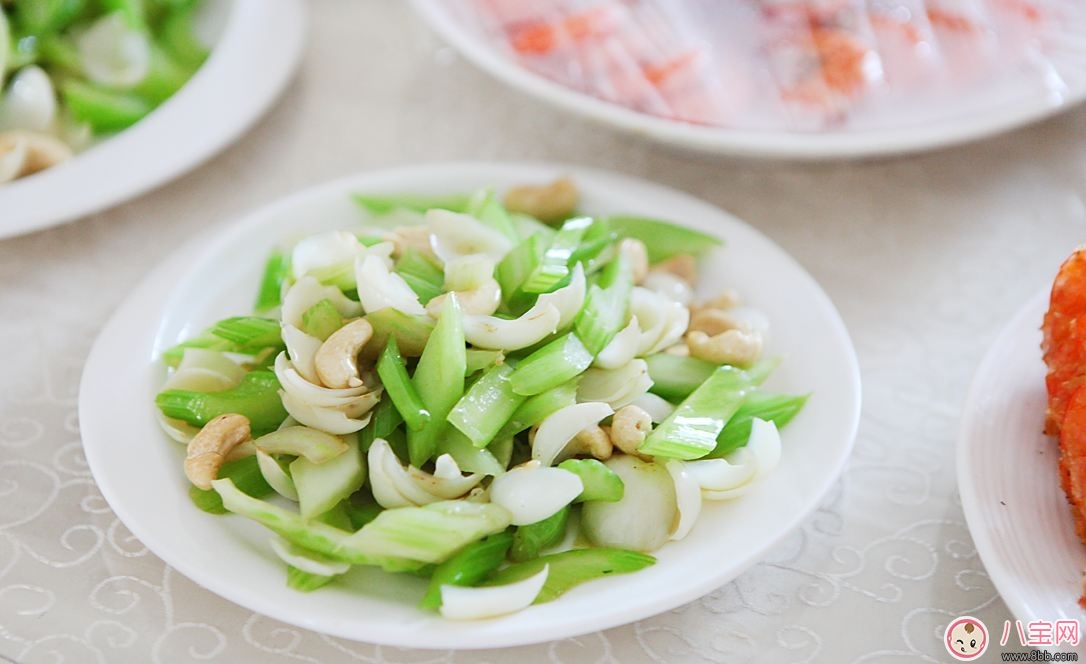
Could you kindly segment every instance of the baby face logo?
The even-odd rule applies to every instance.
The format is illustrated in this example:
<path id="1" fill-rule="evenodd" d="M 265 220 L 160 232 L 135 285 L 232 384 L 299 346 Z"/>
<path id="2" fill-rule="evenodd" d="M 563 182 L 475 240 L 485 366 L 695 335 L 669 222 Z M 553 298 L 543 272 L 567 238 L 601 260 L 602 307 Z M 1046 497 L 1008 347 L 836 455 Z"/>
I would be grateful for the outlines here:
<path id="1" fill-rule="evenodd" d="M 944 636 L 945 645 L 949 653 L 958 660 L 971 661 L 981 656 L 985 651 L 988 645 L 988 635 L 985 625 L 979 620 L 969 616 L 964 616 L 956 619 L 947 626 Z"/>

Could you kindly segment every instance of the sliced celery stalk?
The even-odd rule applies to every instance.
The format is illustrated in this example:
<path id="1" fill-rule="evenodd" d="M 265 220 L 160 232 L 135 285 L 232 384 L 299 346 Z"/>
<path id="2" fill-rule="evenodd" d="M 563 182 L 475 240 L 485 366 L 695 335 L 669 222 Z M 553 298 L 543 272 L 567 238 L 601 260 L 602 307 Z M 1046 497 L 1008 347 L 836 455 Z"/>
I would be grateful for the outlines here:
<path id="1" fill-rule="evenodd" d="M 366 466 L 365 459 L 356 441 L 352 439 L 346 451 L 339 455 L 322 463 L 315 463 L 303 457 L 299 457 L 290 464 L 290 474 L 298 493 L 300 512 L 303 519 L 310 519 L 330 510 L 361 487 L 366 477 Z"/>
<path id="2" fill-rule="evenodd" d="M 648 368 L 649 375 L 653 382 L 649 391 L 671 401 L 677 401 L 685 398 L 709 378 L 718 366 L 696 358 L 657 353 L 644 358 Z"/>
<path id="3" fill-rule="evenodd" d="M 441 268 L 420 252 L 412 248 L 405 248 L 395 266 L 395 270 L 405 281 L 419 297 L 421 302 L 425 304 L 443 292 L 444 274 Z"/>
<path id="4" fill-rule="evenodd" d="M 367 491 L 359 491 L 352 495 L 351 498 L 343 503 L 345 507 L 352 529 L 357 530 L 372 521 L 385 509 L 379 505 Z"/>
<path id="5" fill-rule="evenodd" d="M 276 319 L 243 316 L 229 318 L 219 321 L 210 328 L 211 333 L 232 343 L 236 352 L 247 354 L 254 354 L 267 348 L 283 348 L 280 323 Z"/>
<path id="6" fill-rule="evenodd" d="M 442 603 L 441 590 L 442 585 L 472 586 L 479 583 L 504 562 L 506 554 L 513 542 L 513 535 L 506 530 L 489 536 L 471 544 L 441 564 L 434 570 L 427 591 L 419 605 L 424 609 L 438 609 Z"/>
<path id="7" fill-rule="evenodd" d="M 250 371 L 237 386 L 226 390 L 206 393 L 178 389 L 165 390 L 157 395 L 155 402 L 164 415 L 184 421 L 201 428 L 212 419 L 222 414 L 237 413 L 248 418 L 254 435 L 270 432 L 278 427 L 287 416 L 278 393 L 280 385 L 273 371 Z"/>
<path id="8" fill-rule="evenodd" d="M 580 382 L 578 377 L 530 397 L 521 404 L 510 418 L 503 430 L 497 437 L 512 436 L 542 422 L 546 417 L 562 408 L 572 405 L 576 402 L 577 389 Z"/>
<path id="9" fill-rule="evenodd" d="M 676 407 L 674 411 L 650 433 L 638 448 L 641 453 L 659 457 L 686 460 L 703 457 L 716 447 L 716 439 L 728 421 L 739 408 L 753 387 L 749 377 L 745 372 L 727 365 L 717 368 L 709 378 Z"/>
<path id="10" fill-rule="evenodd" d="M 624 484 L 618 474 L 596 459 L 568 459 L 558 464 L 558 467 L 576 474 L 582 480 L 583 490 L 576 500 L 580 502 L 594 501 L 613 502 L 621 500 L 624 494 Z"/>
<path id="11" fill-rule="evenodd" d="M 407 425 L 414 430 L 421 430 L 430 420 L 430 413 L 426 408 L 418 391 L 408 374 L 406 366 L 400 354 L 395 337 L 390 337 L 386 346 L 377 364 L 377 371 L 388 396 Z"/>
<path id="12" fill-rule="evenodd" d="M 447 421 L 467 436 L 477 448 L 484 448 L 489 444 L 514 412 L 526 398 L 513 391 L 510 378 L 514 370 L 509 364 L 499 364 L 489 369 L 470 387 L 449 413 Z"/>
<path id="13" fill-rule="evenodd" d="M 86 6 L 86 0 L 22 0 L 14 4 L 14 9 L 0 10 L 0 14 L 12 10 L 15 20 L 23 32 L 31 35 L 40 36 L 61 31 L 69 25 L 82 13 Z"/>
<path id="14" fill-rule="evenodd" d="M 633 284 L 632 266 L 623 254 L 619 254 L 604 267 L 597 284 L 592 284 L 588 289 L 584 305 L 574 321 L 574 329 L 590 353 L 594 356 L 600 352 L 627 323 L 627 315 Z"/>
<path id="15" fill-rule="evenodd" d="M 580 244 L 585 232 L 593 222 L 590 217 L 580 217 L 567 220 L 546 248 L 535 267 L 524 280 L 520 287 L 524 293 L 537 294 L 553 291 L 565 279 L 569 278 L 571 257 Z"/>
<path id="16" fill-rule="evenodd" d="M 370 421 L 359 433 L 360 448 L 366 452 L 376 438 L 389 438 L 403 422 L 403 418 L 390 399 L 382 399 L 371 411 Z"/>
<path id="17" fill-rule="evenodd" d="M 513 538 L 513 544 L 510 550 L 510 559 L 516 562 L 521 562 L 537 558 L 543 550 L 560 542 L 564 538 L 571 508 L 568 504 L 544 520 L 515 528 Z"/>
<path id="18" fill-rule="evenodd" d="M 502 464 L 491 449 L 482 449 L 475 446 L 465 435 L 455 428 L 449 428 L 443 437 L 438 441 L 437 454 L 449 454 L 456 462 L 461 471 L 468 473 L 480 473 L 493 476 L 499 475 L 505 471 L 506 465 Z"/>
<path id="19" fill-rule="evenodd" d="M 320 340 L 324 341 L 343 326 L 344 319 L 332 301 L 326 298 L 319 301 L 307 309 L 302 315 L 301 330 L 306 333 Z"/>
<path id="20" fill-rule="evenodd" d="M 329 584 L 336 577 L 307 572 L 288 564 L 287 569 L 287 585 L 292 588 L 301 592 L 311 592 Z"/>
<path id="21" fill-rule="evenodd" d="M 255 498 L 262 498 L 271 494 L 274 489 L 264 480 L 255 455 L 225 463 L 219 470 L 218 477 L 231 479 L 241 491 Z M 218 493 L 212 489 L 204 490 L 190 484 L 189 489 L 190 500 L 200 509 L 211 514 L 225 514 L 227 511 Z"/>
<path id="22" fill-rule="evenodd" d="M 498 264 L 495 270 L 495 278 L 501 289 L 503 303 L 514 311 L 530 307 L 532 298 L 524 293 L 521 287 L 533 273 L 541 262 L 549 241 L 543 234 L 538 233 L 528 237 L 512 248 Z"/>
<path id="23" fill-rule="evenodd" d="M 254 308 L 258 312 L 265 312 L 280 306 L 283 282 L 290 273 L 290 255 L 275 249 L 269 256 L 266 262 Z"/>
<path id="24" fill-rule="evenodd" d="M 504 361 L 504 352 L 497 350 L 486 350 L 470 348 L 466 352 L 466 376 L 470 376 L 477 372 L 489 369 L 493 366 L 500 364 Z"/>
<path id="25" fill-rule="evenodd" d="M 679 254 L 691 254 L 697 256 L 713 248 L 722 246 L 723 242 L 717 237 L 663 220 L 631 216 L 611 216 L 606 218 L 612 228 L 622 237 L 634 238 L 642 241 L 646 246 L 650 263 L 655 263 Z"/>
<path id="26" fill-rule="evenodd" d="M 466 194 L 453 194 L 442 196 L 432 196 L 412 194 L 388 195 L 356 194 L 352 197 L 356 203 L 369 212 L 376 215 L 386 214 L 399 209 L 404 209 L 419 212 L 425 212 L 430 209 L 437 208 L 458 212 L 465 212 L 469 204 L 470 196 Z"/>
<path id="27" fill-rule="evenodd" d="M 208 50 L 196 35 L 193 25 L 193 13 L 196 3 L 185 3 L 180 6 L 173 6 L 163 19 L 159 29 L 159 38 L 161 43 L 177 61 L 183 64 L 193 71 L 202 65 L 208 55 Z"/>
<path id="28" fill-rule="evenodd" d="M 135 94 L 110 90 L 77 80 L 71 79 L 61 84 L 60 90 L 64 103 L 76 120 L 89 124 L 96 133 L 110 133 L 130 127 L 150 113 L 154 107 L 152 103 Z"/>
<path id="29" fill-rule="evenodd" d="M 510 377 L 511 386 L 515 393 L 528 396 L 539 394 L 570 380 L 586 370 L 594 358 L 574 333 L 567 333 L 540 348 L 520 362 Z"/>
<path id="30" fill-rule="evenodd" d="M 589 548 L 572 550 L 554 554 L 550 554 L 512 565 L 493 574 L 483 585 L 490 586 L 507 584 L 522 580 L 536 574 L 545 566 L 550 567 L 546 582 L 534 603 L 544 603 L 557 598 L 573 587 L 588 581 L 610 575 L 638 571 L 654 564 L 656 560 L 653 556 L 629 550 L 606 548 Z"/>
<path id="31" fill-rule="evenodd" d="M 301 426 L 287 426 L 255 439 L 254 444 L 258 449 L 267 454 L 285 454 L 293 456 L 303 456 L 313 463 L 319 464 L 334 458 L 345 452 L 348 446 L 342 438 L 311 427 Z"/>
<path id="32" fill-rule="evenodd" d="M 421 429 L 409 429 L 407 438 L 410 463 L 419 469 L 434 456 L 438 440 L 447 427 L 447 415 L 464 393 L 466 361 L 464 332 L 461 309 L 455 297 L 451 297 L 446 301 L 434 330 L 421 355 L 412 380 L 426 409 L 430 414 L 430 419 Z"/>
<path id="33" fill-rule="evenodd" d="M 417 357 L 421 355 L 434 328 L 434 322 L 429 316 L 423 315 L 416 316 L 403 313 L 391 307 L 387 307 L 367 314 L 365 317 L 374 329 L 373 337 L 363 350 L 363 354 L 370 352 L 375 357 L 385 346 L 389 337 L 396 337 L 401 354 L 407 357 Z"/>
<path id="34" fill-rule="evenodd" d="M 188 81 L 194 70 L 176 61 L 170 53 L 159 44 L 151 42 L 150 67 L 144 79 L 130 91 L 142 98 L 146 99 L 156 106 L 160 104 L 177 92 Z"/>
<path id="35" fill-rule="evenodd" d="M 518 242 L 521 238 L 510 216 L 500 201 L 495 195 L 492 189 L 483 189 L 472 194 L 466 213 L 501 233 L 514 242 Z"/>
<path id="36" fill-rule="evenodd" d="M 577 263 L 583 263 L 586 274 L 592 274 L 604 264 L 600 259 L 602 252 L 608 247 L 613 246 L 617 238 L 617 234 L 610 226 L 606 219 L 594 219 L 582 236 L 580 244 L 575 248 L 570 257 L 569 262 L 571 268 Z"/>
<path id="37" fill-rule="evenodd" d="M 752 418 L 757 418 L 772 422 L 780 429 L 790 422 L 803 407 L 810 395 L 793 395 L 765 393 L 753 390 L 728 422 L 717 438 L 716 446 L 705 458 L 720 458 L 746 445 L 750 435 Z"/>
<path id="38" fill-rule="evenodd" d="M 236 346 L 226 340 L 214 335 L 209 331 L 205 331 L 198 336 L 180 343 L 164 351 L 162 355 L 163 362 L 168 366 L 176 368 L 182 359 L 186 349 L 195 348 L 228 352 L 236 352 Z"/>

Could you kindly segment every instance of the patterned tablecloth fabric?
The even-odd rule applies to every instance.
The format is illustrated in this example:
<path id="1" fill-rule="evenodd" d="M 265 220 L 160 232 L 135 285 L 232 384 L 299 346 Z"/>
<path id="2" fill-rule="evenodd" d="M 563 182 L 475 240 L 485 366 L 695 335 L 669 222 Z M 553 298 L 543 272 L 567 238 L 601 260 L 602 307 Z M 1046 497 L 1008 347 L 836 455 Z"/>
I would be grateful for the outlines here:
<path id="1" fill-rule="evenodd" d="M 402 3 L 322 0 L 313 4 L 309 51 L 298 78 L 267 118 L 228 151 L 195 172 L 131 203 L 50 231 L 0 242 L 0 653 L 16 662 L 520 662 L 913 661 L 946 661 L 941 629 L 955 616 L 969 614 L 997 626 L 1010 616 L 987 576 L 966 528 L 955 484 L 954 448 L 960 409 L 973 369 L 998 330 L 1016 309 L 1050 280 L 1059 262 L 1086 232 L 1086 108 L 984 143 L 904 159 L 813 165 L 740 161 L 681 153 L 584 122 L 506 89 L 455 56 Z M 266 619 L 204 591 L 150 554 L 111 513 L 90 477 L 82 452 L 76 408 L 81 367 L 98 330 L 135 282 L 183 241 L 215 230 L 235 215 L 290 192 L 349 172 L 452 159 L 556 160 L 607 168 L 660 181 L 716 203 L 763 230 L 806 266 L 837 303 L 858 348 L 864 384 L 864 409 L 857 445 L 848 470 L 816 512 L 748 573 L 698 601 L 639 623 L 560 642 L 494 651 L 453 652 L 393 649 L 331 638 Z"/>

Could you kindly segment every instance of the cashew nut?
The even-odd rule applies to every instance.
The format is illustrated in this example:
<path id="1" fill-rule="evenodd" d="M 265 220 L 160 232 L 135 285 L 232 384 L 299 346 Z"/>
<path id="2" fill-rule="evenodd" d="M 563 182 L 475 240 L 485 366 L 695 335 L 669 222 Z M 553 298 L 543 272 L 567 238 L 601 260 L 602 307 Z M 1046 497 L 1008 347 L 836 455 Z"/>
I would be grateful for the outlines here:
<path id="1" fill-rule="evenodd" d="M 688 347 L 685 343 L 680 343 L 669 347 L 664 350 L 665 354 L 681 357 L 687 357 L 690 355 L 690 351 Z"/>
<path id="2" fill-rule="evenodd" d="M 431 243 L 432 232 L 427 224 L 401 226 L 389 234 L 388 239 L 393 243 L 393 255 L 402 256 L 405 250 L 409 248 L 419 252 L 428 258 L 437 259 Z"/>
<path id="3" fill-rule="evenodd" d="M 741 303 L 741 299 L 738 294 L 734 289 L 727 289 L 714 297 L 698 306 L 697 309 L 713 309 L 726 310 L 737 306 Z"/>
<path id="4" fill-rule="evenodd" d="M 648 434 L 652 429 L 652 420 L 650 415 L 640 407 L 633 405 L 628 405 L 617 410 L 612 419 L 610 438 L 613 445 L 626 454 L 638 455 L 637 449 L 644 441 Z"/>
<path id="5" fill-rule="evenodd" d="M 632 238 L 625 238 L 618 244 L 618 249 L 619 253 L 625 256 L 630 263 L 632 267 L 634 282 L 639 285 L 648 274 L 649 267 L 648 254 L 646 246 L 642 241 Z"/>
<path id="6" fill-rule="evenodd" d="M 531 215 L 547 224 L 555 224 L 564 220 L 575 214 L 579 199 L 579 192 L 574 182 L 569 177 L 563 177 L 545 185 L 523 185 L 511 188 L 504 197 L 504 205 L 509 211 Z"/>
<path id="7" fill-rule="evenodd" d="M 72 155 L 72 149 L 62 141 L 48 134 L 23 130 L 0 131 L 0 182 L 5 182 L 46 169 L 69 159 Z"/>
<path id="8" fill-rule="evenodd" d="M 491 278 L 484 281 L 472 290 L 456 291 L 457 298 L 462 310 L 466 314 L 488 316 L 494 314 L 501 302 L 501 288 L 497 281 Z M 427 312 L 433 319 L 439 317 L 449 293 L 444 293 L 428 301 L 426 308 Z"/>
<path id="9" fill-rule="evenodd" d="M 717 364 L 728 364 L 740 367 L 748 367 L 759 358 L 762 348 L 762 338 L 758 333 L 750 330 L 731 329 L 713 336 L 701 331 L 694 331 L 687 334 L 686 341 L 691 356 Z"/>
<path id="10" fill-rule="evenodd" d="M 359 318 L 342 327 L 331 335 L 319 348 L 314 357 L 315 371 L 322 384 L 330 388 L 339 389 L 363 386 L 358 367 L 358 357 L 362 349 L 373 335 L 373 329 L 370 323 L 363 318 Z"/>
<path id="11" fill-rule="evenodd" d="M 609 459 L 613 451 L 612 442 L 607 432 L 598 425 L 582 429 L 565 448 L 565 454 L 574 456 L 584 454 L 589 455 L 601 461 Z"/>
<path id="12" fill-rule="evenodd" d="M 666 260 L 652 266 L 653 271 L 661 271 L 669 273 L 677 277 L 692 286 L 696 284 L 697 280 L 697 263 L 695 257 L 689 254 L 678 254 Z"/>
<path id="13" fill-rule="evenodd" d="M 193 439 L 188 443 L 184 468 L 185 474 L 192 484 L 201 489 L 207 490 L 211 488 L 211 481 L 217 478 L 218 472 L 231 450 L 251 439 L 250 422 L 245 416 L 231 413 L 218 416 L 207 423 Z"/>
<path id="14" fill-rule="evenodd" d="M 733 329 L 738 329 L 744 331 L 750 331 L 750 325 L 744 321 L 738 320 L 724 310 L 704 307 L 692 311 L 688 331 L 702 331 L 711 337 Z"/>

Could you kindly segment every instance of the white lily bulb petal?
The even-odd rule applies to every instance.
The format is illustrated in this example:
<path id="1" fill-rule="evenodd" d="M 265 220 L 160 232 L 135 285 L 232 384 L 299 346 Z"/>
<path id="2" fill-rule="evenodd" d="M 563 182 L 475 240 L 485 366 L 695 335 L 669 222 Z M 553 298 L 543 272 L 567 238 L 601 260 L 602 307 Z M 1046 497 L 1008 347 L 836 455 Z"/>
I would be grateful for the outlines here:
<path id="1" fill-rule="evenodd" d="M 556 331 L 561 315 L 557 308 L 549 303 L 538 303 L 517 319 L 508 320 L 490 316 L 465 315 L 463 323 L 466 341 L 479 349 L 510 351 L 524 348 L 535 344 Z"/>
<path id="2" fill-rule="evenodd" d="M 640 285 L 684 306 L 688 306 L 693 301 L 693 290 L 687 282 L 673 274 L 662 270 L 651 270 Z"/>
<path id="3" fill-rule="evenodd" d="M 303 314 L 314 305 L 323 300 L 328 299 L 344 318 L 352 318 L 361 315 L 362 311 L 361 305 L 347 297 L 340 289 L 334 286 L 325 285 L 311 275 L 305 275 L 289 287 L 283 297 L 281 312 L 281 318 L 282 322 L 298 328 L 302 326 Z"/>
<path id="4" fill-rule="evenodd" d="M 631 313 L 638 318 L 641 331 L 641 336 L 637 356 L 646 356 L 660 351 L 678 342 L 687 329 L 689 322 L 689 310 L 684 306 L 648 289 L 635 287 L 631 295 Z"/>
<path id="5" fill-rule="evenodd" d="M 204 369 L 218 374 L 224 378 L 230 379 L 235 384 L 241 381 L 247 372 L 241 366 L 221 352 L 212 350 L 197 348 L 186 348 L 183 353 L 182 358 L 178 365 L 177 371 L 188 369 Z"/>
<path id="6" fill-rule="evenodd" d="M 301 375 L 304 379 L 314 384 L 321 384 L 315 369 L 315 356 L 322 343 L 320 339 L 307 334 L 291 324 L 282 324 L 281 335 L 286 348 L 286 352 L 293 366 Z"/>
<path id="7" fill-rule="evenodd" d="M 381 387 L 364 393 L 354 398 L 348 403 L 335 409 L 342 411 L 349 418 L 360 418 L 374 408 L 380 401 L 383 390 Z"/>
<path id="8" fill-rule="evenodd" d="M 559 312 L 560 316 L 557 326 L 559 330 L 569 325 L 581 310 L 583 306 L 587 291 L 586 280 L 582 264 L 578 263 L 574 268 L 570 278 L 569 284 L 552 292 L 539 295 L 536 303 L 548 303 L 554 305 Z"/>
<path id="9" fill-rule="evenodd" d="M 428 302 L 425 308 L 428 315 L 436 320 L 440 315 L 451 292 L 455 293 L 462 310 L 467 315 L 491 316 L 497 310 L 501 302 L 501 288 L 497 281 L 491 278 L 486 280 L 471 290 L 461 290 L 451 291 L 435 297 Z"/>
<path id="10" fill-rule="evenodd" d="M 369 421 L 370 417 L 369 413 L 358 419 L 351 418 L 341 410 L 331 408 L 314 406 L 300 401 L 281 388 L 279 395 L 283 404 L 289 415 L 293 417 L 302 424 L 335 435 L 344 435 L 360 431 Z"/>
<path id="11" fill-rule="evenodd" d="M 434 252 L 443 263 L 448 263 L 460 257 L 475 254 L 484 254 L 497 264 L 512 247 L 512 241 L 504 235 L 469 215 L 438 209 L 432 209 L 426 212 L 425 220 L 431 231 L 431 244 Z"/>
<path id="12" fill-rule="evenodd" d="M 605 369 L 616 369 L 627 364 L 637 356 L 641 335 L 639 320 L 636 316 L 632 316 L 628 324 L 614 336 L 610 342 L 604 347 L 594 360 L 593 366 Z"/>
<path id="13" fill-rule="evenodd" d="M 344 265 L 348 270 L 354 264 L 355 260 L 365 252 L 365 248 L 353 234 L 342 230 L 315 234 L 302 239 L 294 246 L 291 256 L 291 271 L 294 279 L 300 281 L 304 276 L 313 272 L 323 272 L 332 271 Z"/>
<path id="14" fill-rule="evenodd" d="M 462 472 L 455 460 L 449 453 L 439 455 L 435 461 L 435 469 L 433 476 L 439 479 L 461 479 Z"/>
<path id="15" fill-rule="evenodd" d="M 308 551 L 276 536 L 268 542 L 277 556 L 284 562 L 302 571 L 312 574 L 323 576 L 334 576 L 348 572 L 350 564 L 335 560 L 314 552 Z"/>
<path id="16" fill-rule="evenodd" d="M 0 130 L 18 129 L 41 132 L 50 132 L 56 117 L 57 104 L 55 91 L 50 78 L 40 67 L 32 65 L 23 68 L 13 77 L 5 93 L 0 93 Z"/>
<path id="17" fill-rule="evenodd" d="M 410 315 L 421 315 L 427 312 L 419 300 L 418 295 L 411 289 L 400 275 L 392 271 L 379 254 L 369 253 L 356 261 L 356 280 L 359 298 L 365 312 L 372 312 L 387 308 L 392 308 Z"/>
<path id="18" fill-rule="evenodd" d="M 602 402 L 586 402 L 571 405 L 554 412 L 542 421 L 533 440 L 532 449 L 532 458 L 545 466 L 550 466 L 557 460 L 568 443 L 583 429 L 596 425 L 601 420 L 613 414 L 612 406 Z"/>
<path id="19" fill-rule="evenodd" d="M 746 447 L 754 457 L 758 476 L 764 475 L 774 469 L 779 463 L 781 455 L 781 442 L 780 435 L 775 423 L 755 417 L 752 421 L 751 433 Z"/>
<path id="20" fill-rule="evenodd" d="M 289 475 L 272 456 L 258 449 L 255 453 L 261 474 L 270 487 L 277 493 L 285 498 L 296 502 L 299 500 L 297 490 L 292 479 Z"/>
<path id="21" fill-rule="evenodd" d="M 700 513 L 702 502 L 701 488 L 696 480 L 685 469 L 685 465 L 682 461 L 670 460 L 665 465 L 674 483 L 677 508 L 677 519 L 669 539 L 676 540 L 683 539 L 693 527 Z"/>
<path id="22" fill-rule="evenodd" d="M 724 491 L 734 489 L 747 483 L 755 476 L 756 466 L 747 451 L 740 449 L 736 455 L 730 455 L 732 459 L 706 459 L 687 462 L 686 469 L 704 491 Z"/>
<path id="23" fill-rule="evenodd" d="M 680 342 L 689 327 L 690 316 L 689 309 L 680 303 L 669 301 L 665 314 L 666 321 L 661 335 L 657 342 L 644 353 L 648 355 L 660 352 Z"/>
<path id="24" fill-rule="evenodd" d="M 511 524 L 520 526 L 535 523 L 553 515 L 578 497 L 583 490 L 583 484 L 579 476 L 564 469 L 544 466 L 533 462 L 529 462 L 494 478 L 490 486 L 490 502 L 504 508 L 512 515 Z"/>
<path id="25" fill-rule="evenodd" d="M 444 264 L 444 286 L 446 290 L 455 291 L 464 291 L 473 290 L 485 282 L 492 279 L 496 265 L 495 260 L 484 254 L 472 254 L 455 258 Z"/>
<path id="26" fill-rule="evenodd" d="M 648 374 L 648 366 L 645 360 L 633 359 L 624 366 L 616 369 L 608 369 L 590 368 L 584 372 L 578 385 L 577 396 L 579 401 L 606 402 L 616 409 L 631 402 L 637 397 L 647 392 L 653 383 Z"/>
<path id="27" fill-rule="evenodd" d="M 410 465 L 407 470 L 407 474 L 411 481 L 422 490 L 435 498 L 443 500 L 451 500 L 459 498 L 466 494 L 482 481 L 484 474 L 476 473 L 466 476 L 458 474 L 450 477 L 439 477 L 435 474 L 427 473 Z"/>
<path id="28" fill-rule="evenodd" d="M 439 611 L 444 618 L 455 620 L 472 620 L 499 616 L 519 611 L 531 605 L 539 594 L 545 584 L 549 571 L 549 566 L 545 565 L 539 572 L 523 580 L 506 585 L 487 587 L 469 587 L 446 584 L 441 586 L 442 602 Z"/>
<path id="29" fill-rule="evenodd" d="M 130 27 L 121 13 L 115 12 L 97 19 L 90 27 L 75 38 L 75 45 L 80 54 L 84 72 L 91 81 L 115 88 L 131 88 L 145 79 L 150 69 L 151 57 L 150 37 L 143 31 Z"/>
<path id="30" fill-rule="evenodd" d="M 310 382 L 303 377 L 292 362 L 287 358 L 285 353 L 280 353 L 277 357 L 274 364 L 274 371 L 282 388 L 297 400 L 314 406 L 325 407 L 342 407 L 354 404 L 359 397 L 371 390 L 365 385 L 348 388 L 329 388 Z"/>
<path id="31" fill-rule="evenodd" d="M 406 471 L 385 439 L 375 439 L 368 452 L 367 458 L 371 491 L 377 503 L 387 509 L 398 507 L 417 506 L 438 500 L 418 489 L 406 476 Z M 408 495 L 401 491 L 400 486 L 406 488 Z"/>
<path id="32" fill-rule="evenodd" d="M 625 548 L 641 551 L 653 551 L 665 544 L 672 533 L 677 516 L 677 503 L 674 483 L 664 464 L 643 460 L 627 454 L 615 454 L 604 464 L 619 476 L 625 488 L 622 498 L 618 502 L 589 501 L 582 504 L 581 530 L 594 546 Z"/>
<path id="33" fill-rule="evenodd" d="M 632 400 L 631 404 L 640 408 L 648 413 L 653 423 L 659 423 L 664 421 L 674 410 L 675 406 L 662 397 L 653 393 L 647 392 Z"/>

